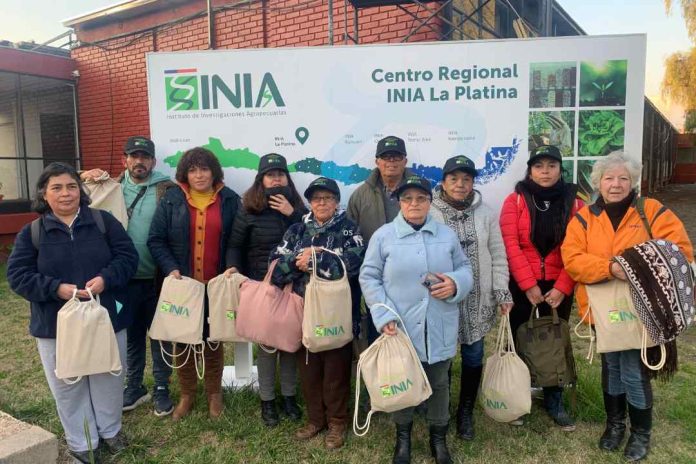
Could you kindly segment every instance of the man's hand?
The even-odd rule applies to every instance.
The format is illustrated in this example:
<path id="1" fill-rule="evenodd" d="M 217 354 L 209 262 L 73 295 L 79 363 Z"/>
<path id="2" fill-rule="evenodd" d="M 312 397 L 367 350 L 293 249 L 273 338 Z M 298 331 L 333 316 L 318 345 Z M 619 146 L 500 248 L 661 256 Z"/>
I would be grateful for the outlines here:
<path id="1" fill-rule="evenodd" d="M 451 297 L 456 294 L 457 287 L 454 281 L 448 276 L 444 274 L 440 273 L 434 274 L 443 281 L 435 284 L 430 287 L 430 292 L 433 297 L 439 299 L 443 300 Z"/>

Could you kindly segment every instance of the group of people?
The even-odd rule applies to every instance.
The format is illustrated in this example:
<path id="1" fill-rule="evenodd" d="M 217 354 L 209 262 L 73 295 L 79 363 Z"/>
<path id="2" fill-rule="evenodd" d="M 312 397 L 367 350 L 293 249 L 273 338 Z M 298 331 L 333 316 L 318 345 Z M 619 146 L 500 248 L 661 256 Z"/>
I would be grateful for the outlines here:
<path id="1" fill-rule="evenodd" d="M 8 263 L 7 278 L 13 290 L 31 302 L 30 332 L 37 340 L 39 353 L 71 454 L 80 462 L 89 462 L 89 451 L 102 445 L 115 454 L 128 445 L 121 431 L 122 411 L 129 411 L 152 399 L 155 415 L 181 420 L 194 408 L 198 384 L 194 358 L 177 368 L 180 394 L 176 407 L 170 397 L 171 360 L 165 359 L 172 348 L 151 340 L 154 387 L 151 395 L 143 384 L 147 332 L 154 315 L 162 278 L 186 276 L 204 283 L 221 274 L 241 273 L 252 279 L 262 280 L 275 260 L 271 281 L 302 296 L 313 272 L 328 280 L 349 277 L 353 307 L 353 333 L 358 337 L 362 300 L 368 310 L 368 340 L 396 334 L 397 318 L 385 305 L 397 312 L 412 342 L 433 390 L 425 406 L 432 454 L 438 464 L 453 462 L 446 441 L 449 424 L 451 369 L 458 348 L 461 355 L 461 376 L 455 432 L 463 440 L 474 440 L 474 409 L 482 375 L 485 336 L 495 324 L 498 313 L 510 316 L 513 332 L 536 311 L 540 317 L 555 309 L 561 318 L 569 320 L 575 288 L 581 312 L 588 311 L 584 285 L 627 277 L 613 259 L 626 248 L 649 239 L 636 206 L 640 165 L 619 152 L 596 162 L 591 178 L 599 196 L 591 206 L 576 199 L 577 187 L 563 180 L 561 153 L 555 146 L 539 146 L 531 152 L 525 177 L 505 200 L 499 216 L 474 187 L 477 170 L 472 160 L 462 155 L 446 160 L 438 186 L 408 170 L 405 141 L 392 135 L 377 142 L 374 170 L 341 209 L 341 191 L 334 180 L 319 176 L 299 195 L 283 156 L 273 153 L 261 157 L 253 184 L 241 197 L 223 184 L 223 169 L 214 154 L 200 146 L 186 151 L 178 162 L 174 181 L 156 171 L 154 142 L 140 136 L 129 138 L 124 151 L 124 172 L 119 178 L 129 219 L 126 231 L 110 214 L 93 211 L 82 181 L 103 178 L 100 168 L 78 174 L 73 167 L 55 162 L 46 167 L 36 186 L 35 207 L 41 218 L 38 238 L 29 224 L 18 235 Z M 314 354 L 303 347 L 297 353 L 257 351 L 261 418 L 268 427 L 279 424 L 275 383 L 279 376 L 282 414 L 297 422 L 303 414 L 296 399 L 298 375 L 307 415 L 306 423 L 295 432 L 298 439 L 309 439 L 326 430 L 325 445 L 330 449 L 342 447 L 346 434 L 353 348 L 351 344 Z M 89 297 L 88 289 L 108 309 L 125 369 L 121 375 L 97 374 L 68 385 L 55 377 L 56 314 L 67 299 Z M 640 460 L 648 454 L 652 419 L 651 381 L 642 367 L 639 350 L 602 354 L 602 376 L 607 425 L 599 443 L 602 449 L 617 450 L 624 437 L 628 409 L 631 433 L 624 452 L 628 460 Z M 693 262 L 693 249 L 680 219 L 654 199 L 645 199 L 645 212 L 654 236 L 670 240 Z M 206 344 L 204 384 L 210 418 L 223 414 L 222 377 L 224 354 L 222 343 L 216 351 Z M 410 463 L 414 407 L 392 413 L 397 430 L 393 463 Z M 548 387 L 543 389 L 545 410 L 563 431 L 572 431 L 576 424 L 563 407 L 562 388 Z M 84 420 L 89 425 L 91 444 L 84 433 Z M 205 317 L 204 340 L 210 327 Z"/>

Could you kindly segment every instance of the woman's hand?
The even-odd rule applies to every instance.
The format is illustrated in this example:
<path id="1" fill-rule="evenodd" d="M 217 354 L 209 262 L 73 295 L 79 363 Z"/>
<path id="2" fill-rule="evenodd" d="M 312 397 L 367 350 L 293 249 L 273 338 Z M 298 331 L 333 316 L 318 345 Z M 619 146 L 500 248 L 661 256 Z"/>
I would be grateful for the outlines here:
<path id="1" fill-rule="evenodd" d="M 560 291 L 554 288 L 550 289 L 544 296 L 544 300 L 545 300 L 547 304 L 553 308 L 557 308 L 561 304 L 565 297 L 565 295 Z"/>
<path id="2" fill-rule="evenodd" d="M 234 274 L 239 272 L 237 268 L 233 266 L 224 271 L 224 273 L 225 277 L 229 278 Z"/>
<path id="3" fill-rule="evenodd" d="M 297 268 L 304 272 L 309 272 L 309 262 L 312 256 L 312 252 L 311 247 L 303 249 L 302 253 L 296 257 L 296 264 Z M 318 256 L 323 250 L 323 247 L 315 247 L 315 252 Z"/>
<path id="4" fill-rule="evenodd" d="M 278 195 L 273 195 L 268 198 L 269 207 L 280 212 L 282 214 L 289 217 L 293 213 L 294 209 L 285 197 L 285 196 L 281 194 L 276 194 Z"/>
<path id="5" fill-rule="evenodd" d="M 169 273 L 169 277 L 173 277 L 178 280 L 182 279 L 182 277 L 179 270 L 174 270 Z"/>
<path id="6" fill-rule="evenodd" d="M 102 170 L 98 168 L 96 168 L 91 170 L 83 172 L 80 174 L 80 178 L 84 181 L 93 181 L 103 175 L 105 171 Z"/>
<path id="7" fill-rule="evenodd" d="M 526 291 L 525 290 L 525 294 L 530 303 L 535 304 L 539 304 L 544 302 L 544 298 L 538 285 L 536 285 Z"/>
<path id="8" fill-rule="evenodd" d="M 64 283 L 60 284 L 56 292 L 58 297 L 63 300 L 69 300 L 73 297 L 73 293 L 77 288 L 77 286 L 73 284 L 68 284 Z"/>
<path id="9" fill-rule="evenodd" d="M 85 289 L 77 291 L 80 298 L 90 298 L 89 292 L 87 290 L 91 291 L 92 295 L 98 295 L 102 293 L 105 288 L 105 284 L 104 279 L 100 276 L 96 276 L 85 284 Z"/>
<path id="10" fill-rule="evenodd" d="M 617 279 L 625 281 L 627 280 L 627 277 L 623 269 L 618 263 L 614 262 L 612 262 L 610 269 L 612 275 Z"/>
<path id="11" fill-rule="evenodd" d="M 388 335 L 389 336 L 393 336 L 397 334 L 396 326 L 397 328 L 397 326 L 395 321 L 391 321 L 383 326 L 382 329 L 382 334 Z"/>
<path id="12" fill-rule="evenodd" d="M 499 305 L 501 317 L 502 316 L 509 314 L 513 307 L 513 303 L 509 302 L 505 303 L 502 303 Z"/>
<path id="13" fill-rule="evenodd" d="M 439 299 L 443 300 L 451 297 L 456 294 L 457 288 L 455 282 L 448 276 L 444 274 L 440 273 L 434 274 L 443 281 L 442 282 L 435 284 L 430 287 L 430 292 L 433 297 Z"/>

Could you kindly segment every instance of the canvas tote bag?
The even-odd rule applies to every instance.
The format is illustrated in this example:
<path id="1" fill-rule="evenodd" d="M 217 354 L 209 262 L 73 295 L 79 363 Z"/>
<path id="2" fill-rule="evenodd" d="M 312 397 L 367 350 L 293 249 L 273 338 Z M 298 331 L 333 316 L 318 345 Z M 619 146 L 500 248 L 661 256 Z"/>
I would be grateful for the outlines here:
<path id="1" fill-rule="evenodd" d="M 397 334 L 393 336 L 383 334 L 360 355 L 357 366 L 353 431 L 358 436 L 363 436 L 368 432 L 372 415 L 375 411 L 392 412 L 419 405 L 431 396 L 432 390 L 421 362 L 402 321 L 398 313 L 386 305 L 380 303 L 372 307 L 380 306 L 385 308 L 394 314 L 401 323 L 403 331 L 397 328 Z M 361 374 L 369 395 L 371 404 L 371 410 L 368 414 L 364 424 L 360 426 L 358 418 Z"/>
<path id="2" fill-rule="evenodd" d="M 227 277 L 223 273 L 210 280 L 207 285 L 207 289 L 209 304 L 209 314 L 208 318 L 209 326 L 209 332 L 208 342 L 247 342 L 248 340 L 238 336 L 236 332 L 236 316 L 240 298 L 240 285 L 249 278 L 239 273 L 235 273 Z"/>
<path id="3" fill-rule="evenodd" d="M 76 296 L 77 290 L 73 290 L 73 297 L 62 306 L 57 315 L 56 352 L 56 366 L 55 373 L 56 377 L 69 384 L 77 383 L 83 376 L 105 373 L 110 373 L 115 376 L 120 376 L 122 369 L 118 346 L 112 324 L 107 309 L 101 306 L 98 297 L 94 298 L 89 288 L 90 301 L 81 301 Z"/>
<path id="4" fill-rule="evenodd" d="M 304 311 L 302 327 L 302 343 L 310 352 L 314 353 L 339 348 L 347 344 L 353 339 L 352 328 L 352 306 L 351 293 L 344 262 L 337 253 L 327 249 L 323 251 L 336 255 L 343 268 L 343 275 L 341 279 L 335 280 L 327 280 L 317 275 L 317 265 L 312 266 L 312 274 L 306 287 L 304 299 Z M 312 262 L 317 263 L 316 249 L 312 247 Z"/>
<path id="5" fill-rule="evenodd" d="M 480 400 L 486 414 L 494 420 L 500 422 L 509 422 L 529 413 L 531 409 L 531 380 L 528 367 L 516 354 L 511 327 L 508 314 L 501 318 L 498 329 L 495 353 L 487 358 L 483 374 Z"/>
<path id="6" fill-rule="evenodd" d="M 149 332 L 150 339 L 185 345 L 181 347 L 175 346 L 174 353 L 167 353 L 164 344 L 160 344 L 163 360 L 173 368 L 179 368 L 185 365 L 193 352 L 198 377 L 202 379 L 204 375 L 204 362 L 202 356 L 204 346 L 203 335 L 205 284 L 183 275 L 180 279 L 168 275 L 164 280 L 153 320 Z M 170 364 L 167 360 L 167 356 L 174 361 Z M 199 366 L 199 356 L 201 360 L 201 366 Z"/>
<path id="7" fill-rule="evenodd" d="M 104 172 L 100 177 L 94 180 L 85 181 L 84 185 L 88 192 L 91 200 L 90 207 L 110 212 L 123 226 L 127 230 L 128 222 L 128 215 L 121 184 L 113 179 L 110 178 L 108 172 Z"/>
<path id="8" fill-rule="evenodd" d="M 236 329 L 237 335 L 253 342 L 287 352 L 296 352 L 301 347 L 302 339 L 303 298 L 292 292 L 292 283 L 288 283 L 282 290 L 271 283 L 271 277 L 278 260 L 273 260 L 263 281 L 247 280 L 241 285 L 239 306 L 237 310 Z"/>

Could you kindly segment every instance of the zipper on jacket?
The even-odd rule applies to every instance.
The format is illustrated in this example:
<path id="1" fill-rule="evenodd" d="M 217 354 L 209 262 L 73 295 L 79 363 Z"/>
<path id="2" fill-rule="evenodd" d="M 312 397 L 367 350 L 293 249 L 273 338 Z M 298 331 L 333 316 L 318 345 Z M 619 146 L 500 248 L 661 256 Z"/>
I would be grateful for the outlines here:
<path id="1" fill-rule="evenodd" d="M 426 316 L 426 320 L 424 322 L 424 338 L 425 342 L 424 344 L 425 346 L 426 362 L 429 362 L 429 358 L 428 341 L 427 319 L 427 314 Z"/>
<path id="2" fill-rule="evenodd" d="M 545 273 L 545 257 L 542 256 L 541 259 L 541 280 L 546 280 Z"/>

